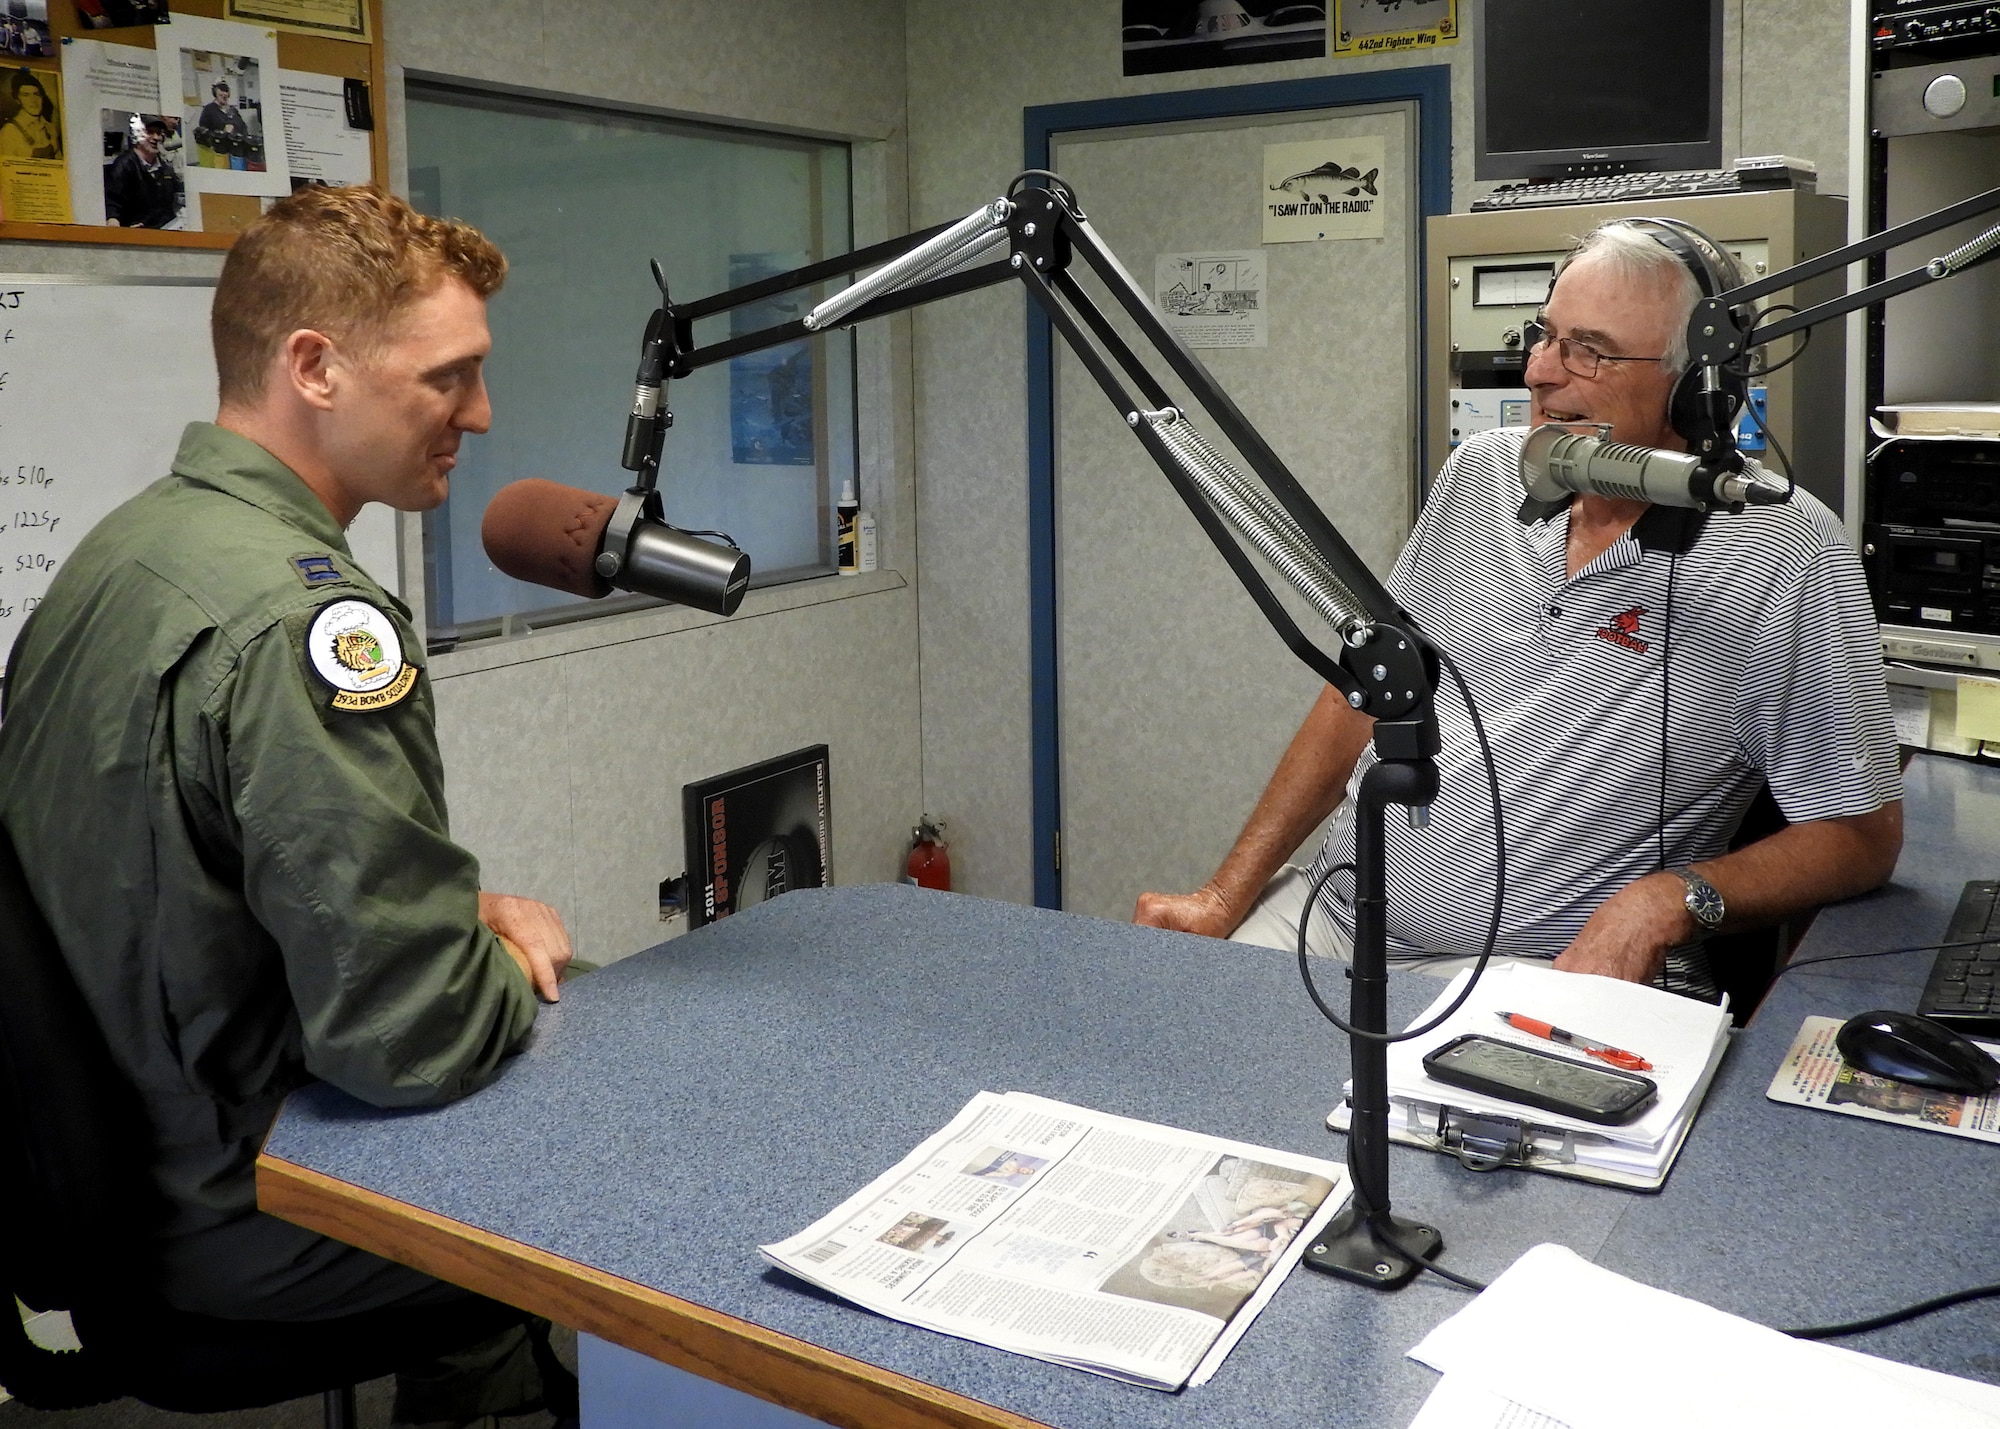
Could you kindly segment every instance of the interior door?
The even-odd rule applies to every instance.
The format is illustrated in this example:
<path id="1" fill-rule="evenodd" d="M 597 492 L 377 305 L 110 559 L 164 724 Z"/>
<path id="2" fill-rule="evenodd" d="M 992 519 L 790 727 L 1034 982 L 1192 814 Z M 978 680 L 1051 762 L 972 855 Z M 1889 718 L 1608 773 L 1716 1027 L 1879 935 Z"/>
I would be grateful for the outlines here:
<path id="1" fill-rule="evenodd" d="M 1142 286 L 1152 290 L 1157 256 L 1262 251 L 1267 346 L 1197 349 L 1198 355 L 1369 566 L 1385 575 L 1406 533 L 1417 415 L 1417 205 L 1412 189 L 1413 106 L 1393 104 L 1057 136 L 1053 166 L 1074 188 L 1088 220 Z M 1087 371 L 1057 342 L 1055 498 L 1064 907 L 1081 913 L 1129 919 L 1140 891 L 1196 888 L 1226 852 L 1319 688 L 1319 680 L 1284 647 Z M 1265 145 L 1364 136 L 1382 139 L 1382 237 L 1264 244 Z M 1331 631 L 1307 611 L 1300 626 L 1330 648 Z"/>

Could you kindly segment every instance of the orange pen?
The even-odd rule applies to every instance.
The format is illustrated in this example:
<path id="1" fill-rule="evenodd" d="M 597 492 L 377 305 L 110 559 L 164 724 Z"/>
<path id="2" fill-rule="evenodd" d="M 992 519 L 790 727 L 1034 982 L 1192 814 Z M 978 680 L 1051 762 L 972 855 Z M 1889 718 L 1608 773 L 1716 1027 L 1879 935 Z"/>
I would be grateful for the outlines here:
<path id="1" fill-rule="evenodd" d="M 1533 1035 L 1570 1046 L 1624 1070 L 1639 1072 L 1652 1070 L 1652 1064 L 1636 1054 L 1593 1040 L 1521 1014 L 1499 1011 L 1498 1016 L 1510 1026 Z"/>

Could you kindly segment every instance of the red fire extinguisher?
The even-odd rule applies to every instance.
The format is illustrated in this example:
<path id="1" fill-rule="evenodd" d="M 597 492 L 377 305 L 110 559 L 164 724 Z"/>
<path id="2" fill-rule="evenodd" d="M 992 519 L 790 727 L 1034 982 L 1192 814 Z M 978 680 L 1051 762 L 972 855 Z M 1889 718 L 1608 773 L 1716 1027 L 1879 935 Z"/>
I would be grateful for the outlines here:
<path id="1" fill-rule="evenodd" d="M 951 886 L 951 871 L 948 847 L 943 835 L 944 821 L 925 817 L 912 831 L 912 845 L 906 864 L 906 881 L 927 888 L 949 891 Z"/>

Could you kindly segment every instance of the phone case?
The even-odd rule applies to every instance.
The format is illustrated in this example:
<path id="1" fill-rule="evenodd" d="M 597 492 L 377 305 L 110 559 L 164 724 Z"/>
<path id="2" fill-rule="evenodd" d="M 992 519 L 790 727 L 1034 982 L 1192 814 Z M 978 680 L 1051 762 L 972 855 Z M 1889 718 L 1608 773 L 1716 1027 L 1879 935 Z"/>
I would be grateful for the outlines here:
<path id="1" fill-rule="evenodd" d="M 1622 1125 L 1636 1118 L 1657 1096 L 1657 1085 L 1650 1078 L 1470 1032 L 1440 1046 L 1422 1059 L 1426 1073 L 1436 1080 L 1501 1099 L 1570 1116 L 1602 1125 Z M 1581 1077 L 1624 1088 L 1631 1099 L 1609 1108 L 1593 1106 L 1536 1087 L 1483 1076 L 1452 1064 L 1447 1058 L 1456 1049 L 1472 1042 L 1507 1048 L 1508 1054 L 1542 1060 L 1570 1079 Z"/>

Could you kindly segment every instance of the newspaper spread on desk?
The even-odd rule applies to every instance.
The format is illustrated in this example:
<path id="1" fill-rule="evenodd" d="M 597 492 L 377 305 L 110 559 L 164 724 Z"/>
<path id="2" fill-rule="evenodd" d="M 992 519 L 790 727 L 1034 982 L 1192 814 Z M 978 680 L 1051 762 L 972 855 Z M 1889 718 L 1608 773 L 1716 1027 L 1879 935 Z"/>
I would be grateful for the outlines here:
<path id="1" fill-rule="evenodd" d="M 1835 1041 L 1842 1019 L 1808 1016 L 1766 1092 L 1770 1100 L 1807 1106 L 1989 1142 L 2000 1142 L 2000 1091 L 1979 1097 L 1941 1091 L 1867 1074 L 1844 1062 Z M 2000 1045 L 1980 1040 L 1977 1044 L 2000 1056 Z"/>
<path id="2" fill-rule="evenodd" d="M 982 1092 L 902 1162 L 804 1232 L 761 1250 L 771 1264 L 885 1316 L 999 1348 L 1158 1389 L 1205 1383 L 1318 1232 L 1347 1201 L 1346 1170 L 1330 1162 L 1105 1114 L 1026 1094 Z"/>

